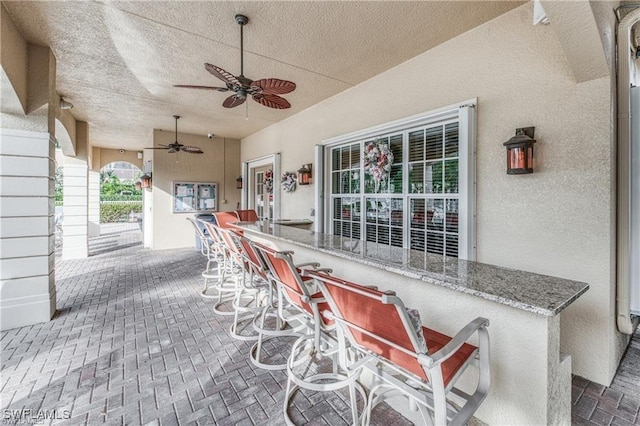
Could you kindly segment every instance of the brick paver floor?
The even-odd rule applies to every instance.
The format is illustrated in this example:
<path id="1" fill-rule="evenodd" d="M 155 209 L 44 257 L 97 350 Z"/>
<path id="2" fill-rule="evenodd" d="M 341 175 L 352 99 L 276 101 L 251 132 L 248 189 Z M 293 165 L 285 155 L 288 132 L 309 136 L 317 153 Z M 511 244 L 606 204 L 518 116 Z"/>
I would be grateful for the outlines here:
<path id="1" fill-rule="evenodd" d="M 251 344 L 232 339 L 227 332 L 231 319 L 213 314 L 212 304 L 198 296 L 205 260 L 193 249 L 154 251 L 142 249 L 138 224 L 102 225 L 101 236 L 91 240 L 90 259 L 58 261 L 56 265 L 56 283 L 58 294 L 58 311 L 51 322 L 1 332 L 0 407 L 4 424 L 33 423 L 45 416 L 54 416 L 58 419 L 46 419 L 41 423 L 156 425 L 191 424 L 283 424 L 282 405 L 286 375 L 282 372 L 268 372 L 254 367 L 246 357 Z M 572 390 L 572 423 L 579 425 L 640 425 L 640 331 L 637 331 L 611 387 L 604 387 L 574 375 Z M 346 425 L 350 415 L 347 400 L 341 393 L 304 393 L 296 395 L 291 414 L 296 423 Z M 386 425 L 410 423 L 385 404 L 375 410 L 374 424 Z"/>
<path id="2" fill-rule="evenodd" d="M 640 425 L 640 327 L 635 333 L 619 366 L 610 388 L 589 381 L 579 376 L 572 376 L 572 424 L 576 425 L 605 426 L 611 425 L 618 426 Z"/>
<path id="3" fill-rule="evenodd" d="M 43 423 L 88 424 L 217 424 L 221 425 L 284 424 L 282 409 L 286 373 L 269 372 L 253 367 L 247 356 L 251 343 L 234 340 L 228 334 L 231 318 L 214 315 L 211 302 L 198 296 L 203 282 L 200 273 L 207 262 L 195 249 L 152 251 L 141 248 L 137 224 L 103 225 L 101 237 L 92 239 L 91 258 L 79 260 L 59 260 L 56 265 L 57 313 L 51 322 L 0 332 L 1 353 L 0 404 L 3 423 L 33 423 L 43 416 L 53 416 Z M 318 393 L 297 393 L 291 414 L 296 423 L 345 425 L 351 416 L 344 394 L 330 392 Z M 376 424 L 408 424 L 407 420 L 384 404 L 375 413 Z"/>

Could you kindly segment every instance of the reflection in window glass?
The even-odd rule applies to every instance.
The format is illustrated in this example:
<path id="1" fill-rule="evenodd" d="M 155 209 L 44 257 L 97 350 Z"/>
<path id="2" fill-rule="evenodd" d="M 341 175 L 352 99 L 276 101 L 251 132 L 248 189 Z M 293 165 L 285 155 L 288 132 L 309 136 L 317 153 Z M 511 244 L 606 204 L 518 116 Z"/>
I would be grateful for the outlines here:
<path id="1" fill-rule="evenodd" d="M 421 127 L 377 138 L 372 138 L 330 148 L 331 167 L 332 232 L 336 235 L 374 243 L 366 246 L 369 253 L 378 253 L 388 247 L 390 257 L 393 251 L 404 247 L 423 252 L 454 256 L 458 254 L 459 161 L 459 138 L 457 121 Z M 364 170 L 363 154 L 366 144 L 375 141 L 386 143 L 393 154 L 393 161 L 386 179 L 382 179 L 377 187 L 373 176 Z"/>

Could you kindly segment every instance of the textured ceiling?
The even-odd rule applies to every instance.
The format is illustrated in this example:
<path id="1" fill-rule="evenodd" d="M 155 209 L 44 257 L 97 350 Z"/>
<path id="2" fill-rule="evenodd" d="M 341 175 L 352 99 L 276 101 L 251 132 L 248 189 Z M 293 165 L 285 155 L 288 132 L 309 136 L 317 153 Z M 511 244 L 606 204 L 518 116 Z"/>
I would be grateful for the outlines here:
<path id="1" fill-rule="evenodd" d="M 394 2 L 199 2 L 186 1 L 152 2 L 54 1 L 3 2 L 24 37 L 32 43 L 51 47 L 57 59 L 57 91 L 75 105 L 71 111 L 75 118 L 89 122 L 92 145 L 101 147 L 139 149 L 151 143 L 152 128 L 173 130 L 173 114 L 184 116 L 179 123 L 179 132 L 241 138 L 303 110 L 432 48 L 523 3 L 502 1 Z M 249 100 L 244 105 L 229 110 L 221 106 L 225 93 L 174 88 L 172 84 L 220 85 L 220 81 L 205 71 L 203 64 L 209 62 L 237 75 L 240 67 L 240 34 L 233 16 L 241 12 L 251 19 L 245 30 L 245 75 L 252 80 L 271 77 L 294 81 L 298 89 L 284 96 L 293 104 L 289 110 L 272 110 Z"/>

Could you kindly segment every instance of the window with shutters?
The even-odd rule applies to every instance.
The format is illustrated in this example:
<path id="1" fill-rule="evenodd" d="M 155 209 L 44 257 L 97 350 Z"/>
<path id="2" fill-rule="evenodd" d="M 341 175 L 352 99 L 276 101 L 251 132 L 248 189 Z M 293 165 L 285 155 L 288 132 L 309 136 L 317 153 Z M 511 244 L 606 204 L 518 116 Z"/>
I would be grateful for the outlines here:
<path id="1" fill-rule="evenodd" d="M 430 114 L 425 114 L 331 140 L 325 146 L 328 174 L 327 221 L 325 228 L 332 234 L 358 240 L 378 243 L 376 248 L 387 247 L 391 251 L 401 248 L 409 248 L 416 251 L 471 259 L 475 257 L 474 218 L 475 106 L 469 104 Z M 365 149 L 372 143 L 391 152 L 394 160 L 388 162 L 383 179 L 377 179 L 365 165 Z"/>

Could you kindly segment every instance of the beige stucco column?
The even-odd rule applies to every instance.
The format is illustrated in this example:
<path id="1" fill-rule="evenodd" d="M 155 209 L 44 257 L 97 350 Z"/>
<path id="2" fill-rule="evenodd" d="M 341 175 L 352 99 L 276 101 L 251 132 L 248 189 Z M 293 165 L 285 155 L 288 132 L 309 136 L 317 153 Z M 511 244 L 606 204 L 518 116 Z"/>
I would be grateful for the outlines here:
<path id="1" fill-rule="evenodd" d="M 64 161 L 63 176 L 64 187 L 63 192 L 63 232 L 62 255 L 63 259 L 88 258 L 89 214 L 89 170 L 87 150 L 88 146 L 88 123 L 77 121 L 76 126 L 76 157 L 65 157 Z"/>
<path id="2" fill-rule="evenodd" d="M 88 237 L 95 237 L 100 235 L 100 173 L 90 169 L 88 177 Z"/>
<path id="3" fill-rule="evenodd" d="M 0 143 L 0 329 L 4 330 L 50 320 L 55 312 L 56 304 L 55 272 L 54 199 L 54 182 L 55 120 L 58 96 L 55 91 L 56 60 L 49 48 L 27 44 L 6 13 L 2 13 L 2 43 L 0 47 L 2 71 L 2 87 Z"/>

